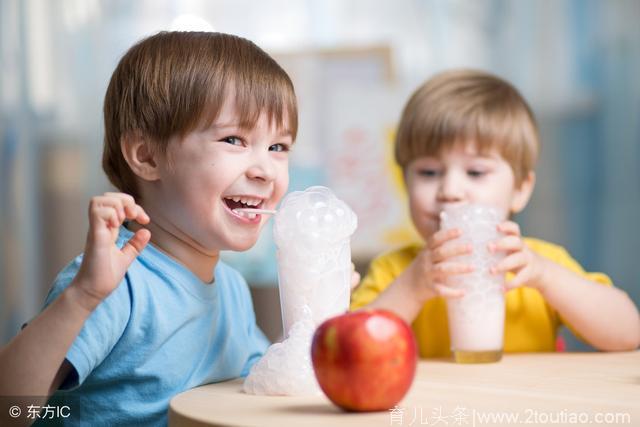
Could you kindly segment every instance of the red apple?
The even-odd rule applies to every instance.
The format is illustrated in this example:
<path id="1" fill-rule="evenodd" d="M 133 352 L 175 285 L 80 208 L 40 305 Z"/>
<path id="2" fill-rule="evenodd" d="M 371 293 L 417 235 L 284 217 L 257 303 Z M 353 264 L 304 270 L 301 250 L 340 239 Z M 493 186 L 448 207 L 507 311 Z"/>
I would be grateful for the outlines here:
<path id="1" fill-rule="evenodd" d="M 311 356 L 316 377 L 320 386 L 329 399 L 338 406 L 348 411 L 380 411 L 392 408 L 403 398 L 412 384 L 417 364 L 417 348 L 412 331 L 406 322 L 390 311 L 382 310 L 360 310 L 328 319 L 317 328 L 312 341 Z"/>

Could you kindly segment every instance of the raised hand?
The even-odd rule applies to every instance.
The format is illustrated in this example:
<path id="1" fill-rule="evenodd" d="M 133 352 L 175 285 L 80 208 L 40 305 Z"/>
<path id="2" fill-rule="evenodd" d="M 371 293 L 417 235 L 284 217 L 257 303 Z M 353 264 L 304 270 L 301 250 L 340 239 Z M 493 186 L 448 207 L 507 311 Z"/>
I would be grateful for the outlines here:
<path id="1" fill-rule="evenodd" d="M 91 311 L 118 286 L 129 266 L 144 248 L 150 240 L 150 230 L 142 229 L 138 230 L 130 240 L 120 249 L 116 244 L 120 225 L 127 219 L 134 220 L 140 224 L 148 224 L 150 219 L 141 206 L 137 204 L 132 196 L 122 193 L 109 192 L 92 198 L 89 205 L 89 229 L 81 267 L 71 285 L 77 287 L 81 296 L 80 303 Z"/>

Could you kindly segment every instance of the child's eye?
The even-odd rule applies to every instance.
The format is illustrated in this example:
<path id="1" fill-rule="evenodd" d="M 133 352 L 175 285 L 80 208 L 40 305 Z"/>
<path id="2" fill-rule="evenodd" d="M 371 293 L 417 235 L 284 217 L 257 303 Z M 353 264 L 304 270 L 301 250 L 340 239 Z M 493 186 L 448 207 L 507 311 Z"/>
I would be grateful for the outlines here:
<path id="1" fill-rule="evenodd" d="M 418 174 L 419 176 L 428 177 L 436 177 L 440 175 L 442 171 L 435 169 L 420 169 L 418 170 Z"/>
<path id="2" fill-rule="evenodd" d="M 280 143 L 272 145 L 269 147 L 269 151 L 280 152 L 286 152 L 290 151 L 290 147 L 286 144 Z"/>
<path id="3" fill-rule="evenodd" d="M 481 170 L 472 169 L 467 171 L 468 176 L 472 177 L 473 178 L 479 178 L 485 175 L 486 175 L 486 171 L 482 170 Z"/>
<path id="4" fill-rule="evenodd" d="M 243 140 L 241 138 L 234 136 L 231 136 L 223 138 L 222 137 L 221 141 L 226 142 L 232 145 L 241 145 L 243 144 Z"/>

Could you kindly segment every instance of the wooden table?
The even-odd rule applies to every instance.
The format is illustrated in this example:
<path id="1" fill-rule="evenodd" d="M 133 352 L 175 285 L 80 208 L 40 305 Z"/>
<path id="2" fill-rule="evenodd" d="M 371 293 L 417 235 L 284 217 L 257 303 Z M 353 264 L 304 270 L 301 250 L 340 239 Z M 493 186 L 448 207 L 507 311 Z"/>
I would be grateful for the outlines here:
<path id="1" fill-rule="evenodd" d="M 445 360 L 423 360 L 419 364 L 415 380 L 405 399 L 393 410 L 374 413 L 346 413 L 333 406 L 325 396 L 307 397 L 254 396 L 242 393 L 242 380 L 205 385 L 182 393 L 172 399 L 169 411 L 169 426 L 343 426 L 415 426 L 426 425 L 457 426 L 506 425 L 640 425 L 640 351 L 620 353 L 551 353 L 507 355 L 498 364 L 462 365 Z"/>

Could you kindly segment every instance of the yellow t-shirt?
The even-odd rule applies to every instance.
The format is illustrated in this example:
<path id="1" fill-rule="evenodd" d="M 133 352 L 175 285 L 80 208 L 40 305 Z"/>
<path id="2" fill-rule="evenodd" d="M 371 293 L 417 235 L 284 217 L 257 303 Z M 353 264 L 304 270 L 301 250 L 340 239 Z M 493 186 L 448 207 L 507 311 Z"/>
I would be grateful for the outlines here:
<path id="1" fill-rule="evenodd" d="M 554 351 L 558 327 L 564 323 L 558 313 L 548 304 L 537 290 L 524 286 L 509 291 L 505 296 L 506 306 L 504 345 L 504 352 L 531 352 Z M 424 246 L 412 245 L 380 256 L 373 261 L 366 276 L 351 296 L 351 310 L 357 309 L 371 302 L 406 269 Z M 427 301 L 412 324 L 418 344 L 420 357 L 445 357 L 450 355 L 450 348 L 446 307 L 446 302 L 441 296 Z M 588 279 L 609 286 L 613 285 L 609 277 L 601 273 L 587 273 L 568 253 L 564 248 L 538 239 L 524 238 L 525 242 L 532 251 Z"/>

